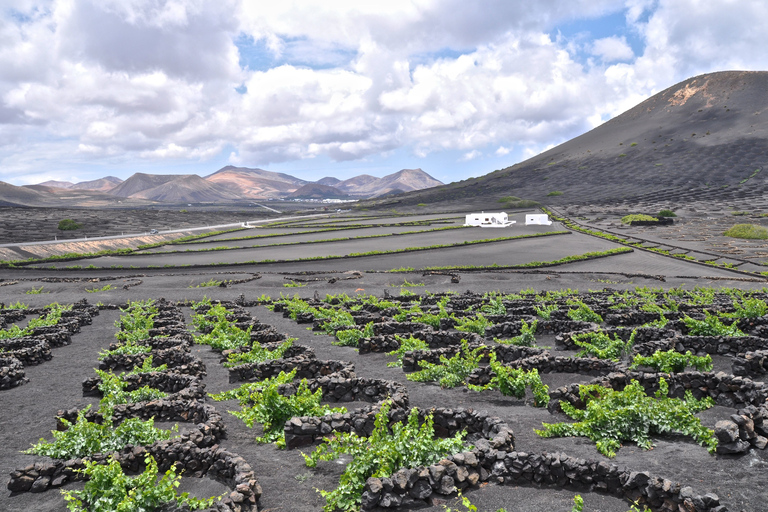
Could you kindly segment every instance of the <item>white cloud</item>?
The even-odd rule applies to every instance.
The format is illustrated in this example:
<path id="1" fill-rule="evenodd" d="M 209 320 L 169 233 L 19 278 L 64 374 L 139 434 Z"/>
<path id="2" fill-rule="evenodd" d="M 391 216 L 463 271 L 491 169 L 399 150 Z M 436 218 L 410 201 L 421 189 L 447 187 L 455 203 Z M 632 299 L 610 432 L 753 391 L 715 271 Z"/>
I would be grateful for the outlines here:
<path id="1" fill-rule="evenodd" d="M 372 161 L 405 147 L 426 168 L 431 154 L 454 150 L 465 162 L 487 154 L 533 154 L 583 132 L 637 104 L 650 94 L 695 74 L 724 69 L 767 69 L 762 29 L 768 22 L 768 4 L 761 0 L 624 0 L 623 4 L 602 0 L 519 2 L 490 0 L 482 6 L 459 0 L 393 0 L 386 2 L 291 0 L 280 2 L 248 2 L 240 0 L 0 0 L 0 173 L 0 179 L 20 181 L 29 172 L 63 173 L 86 164 L 99 168 L 136 161 L 181 163 L 228 157 L 233 163 L 258 166 L 307 159 Z M 563 36 L 557 26 L 576 20 L 595 19 L 623 8 L 629 28 L 615 27 L 614 36 L 593 40 Z M 240 67 L 239 41 L 252 40 L 282 63 L 278 67 L 254 69 Z"/>
<path id="2" fill-rule="evenodd" d="M 627 42 L 625 37 L 617 37 L 613 36 L 595 40 L 592 44 L 591 53 L 601 58 L 603 62 L 612 62 L 632 59 L 635 55 Z"/>
<path id="3" fill-rule="evenodd" d="M 463 154 L 460 160 L 463 161 L 469 161 L 479 157 L 482 156 L 482 152 L 478 150 L 473 150 L 471 151 Z"/>

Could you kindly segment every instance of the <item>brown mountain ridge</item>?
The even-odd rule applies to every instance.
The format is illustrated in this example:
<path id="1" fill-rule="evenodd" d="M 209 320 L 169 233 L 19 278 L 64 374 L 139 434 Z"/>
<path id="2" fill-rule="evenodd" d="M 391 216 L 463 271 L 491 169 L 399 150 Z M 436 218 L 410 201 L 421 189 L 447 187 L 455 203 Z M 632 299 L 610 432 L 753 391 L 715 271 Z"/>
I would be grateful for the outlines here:
<path id="1" fill-rule="evenodd" d="M 226 166 L 203 178 L 195 174 L 179 175 L 166 175 L 135 173 L 124 181 L 112 176 L 76 184 L 68 182 L 49 181 L 42 184 L 21 187 L 5 184 L 0 188 L 0 205 L 48 206 L 79 205 L 79 200 L 92 206 L 100 202 L 107 206 L 133 201 L 138 204 L 163 203 L 231 203 L 256 199 L 284 199 L 303 198 L 307 199 L 348 198 L 355 199 L 379 196 L 397 191 L 407 191 L 443 184 L 419 169 L 403 170 L 381 178 L 363 175 L 342 181 L 332 177 L 323 178 L 321 183 L 309 182 L 284 173 L 278 173 L 256 168 Z"/>

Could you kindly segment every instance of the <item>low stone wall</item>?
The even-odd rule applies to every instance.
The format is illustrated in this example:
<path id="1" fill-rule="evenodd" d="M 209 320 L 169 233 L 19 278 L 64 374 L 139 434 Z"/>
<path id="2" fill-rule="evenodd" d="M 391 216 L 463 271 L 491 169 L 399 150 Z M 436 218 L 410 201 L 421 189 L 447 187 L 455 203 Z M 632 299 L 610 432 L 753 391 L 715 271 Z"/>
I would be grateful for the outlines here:
<path id="1" fill-rule="evenodd" d="M 373 325 L 374 336 L 376 335 L 410 334 L 428 330 L 433 330 L 432 326 L 427 324 L 412 322 L 381 322 Z"/>
<path id="2" fill-rule="evenodd" d="M 503 450 L 478 442 L 473 450 L 449 456 L 432 466 L 398 470 L 389 478 L 370 478 L 366 481 L 362 501 L 362 510 L 404 508 L 416 507 L 428 503 L 433 495 L 446 496 L 480 483 L 491 482 L 506 485 L 565 488 L 583 492 L 598 492 L 649 505 L 652 510 L 706 512 L 726 512 L 726 508 L 719 503 L 719 498 L 716 494 L 695 495 L 693 489 L 650 474 L 621 469 L 615 464 L 575 458 L 562 453 L 545 453 L 541 454 Z"/>
<path id="3" fill-rule="evenodd" d="M 151 356 L 153 366 L 167 365 L 169 370 L 178 373 L 197 376 L 206 376 L 206 366 L 199 358 L 192 356 L 187 345 L 182 345 L 160 350 L 153 350 L 149 353 L 131 354 L 115 354 L 104 357 L 99 363 L 99 369 L 105 371 L 120 372 L 132 370 L 143 365 L 144 361 Z"/>
<path id="4" fill-rule="evenodd" d="M 509 363 L 520 359 L 532 357 L 548 352 L 544 349 L 533 347 L 524 347 L 498 344 L 494 345 L 485 345 L 481 343 L 471 343 L 467 346 L 471 351 L 480 347 L 484 347 L 482 360 L 487 362 L 490 353 L 494 352 L 498 361 L 505 363 Z M 461 348 L 459 345 L 455 345 L 439 349 L 429 350 L 421 350 L 409 351 L 404 354 L 402 361 L 402 367 L 405 372 L 409 372 L 416 371 L 420 369 L 419 361 L 425 361 L 431 363 L 438 363 L 441 356 L 450 358 L 457 354 Z"/>
<path id="5" fill-rule="evenodd" d="M 690 391 L 695 398 L 699 399 L 709 396 L 719 405 L 727 407 L 736 407 L 750 405 L 761 406 L 768 398 L 768 387 L 765 383 L 753 381 L 747 378 L 719 372 L 687 372 L 668 374 L 637 372 L 626 372 L 622 373 L 614 373 L 592 380 L 588 384 L 598 384 L 622 391 L 632 380 L 637 380 L 650 396 L 659 389 L 659 378 L 663 377 L 668 383 L 670 397 L 683 398 L 686 391 Z M 550 402 L 547 408 L 551 411 L 560 411 L 560 400 L 567 401 L 578 408 L 584 408 L 584 404 L 579 396 L 579 384 L 573 384 L 550 391 Z"/>
<path id="6" fill-rule="evenodd" d="M 28 336 L 25 337 L 8 339 L 4 340 L 0 340 L 0 346 L 3 350 L 2 355 L 5 357 L 18 359 L 24 366 L 32 366 L 41 364 L 52 359 L 51 346 L 46 340 Z"/>
<path id="7" fill-rule="evenodd" d="M 753 336 L 734 337 L 722 336 L 678 336 L 672 340 L 677 351 L 682 352 L 689 350 L 695 354 L 702 355 L 707 354 L 736 356 L 741 353 L 752 351 L 768 349 L 768 341 L 764 338 Z"/>
<path id="8" fill-rule="evenodd" d="M 133 404 L 122 404 L 114 406 L 113 420 L 118 423 L 127 418 L 135 418 L 148 419 L 154 417 L 154 421 L 183 422 L 198 424 L 194 429 L 205 431 L 202 443 L 207 446 L 217 443 L 226 434 L 226 428 L 223 419 L 214 406 L 195 400 L 179 396 L 172 399 L 165 399 Z M 57 430 L 62 431 L 68 429 L 62 419 L 72 423 L 76 421 L 79 410 L 75 408 L 57 411 Z M 88 411 L 84 417 L 89 421 L 100 423 L 104 420 L 102 416 L 96 411 Z"/>
<path id="9" fill-rule="evenodd" d="M 466 429 L 468 436 L 468 440 L 476 446 L 486 446 L 501 450 L 514 450 L 514 436 L 511 428 L 499 418 L 490 416 L 487 412 L 461 408 L 453 409 L 435 408 L 430 410 L 419 409 L 420 422 L 424 421 L 426 414 L 432 413 L 433 417 L 435 434 L 440 437 L 448 437 Z M 353 432 L 360 436 L 369 436 L 374 430 L 375 415 L 380 411 L 379 406 L 371 406 L 343 414 L 339 413 L 319 417 L 313 416 L 291 418 L 284 426 L 286 447 L 290 449 L 312 444 L 335 431 L 342 432 Z M 391 422 L 402 422 L 407 420 L 409 412 L 407 408 L 392 408 L 388 415 Z"/>
<path id="10" fill-rule="evenodd" d="M 321 388 L 323 400 L 329 402 L 353 402 L 357 401 L 379 403 L 388 399 L 392 401 L 394 407 L 407 408 L 409 401 L 407 390 L 404 385 L 396 382 L 378 379 L 351 377 L 353 378 L 344 378 L 334 375 L 308 380 L 309 389 L 314 393 Z M 295 383 L 283 384 L 278 387 L 278 392 L 286 397 L 295 394 L 299 384 Z"/>
<path id="11" fill-rule="evenodd" d="M 482 337 L 474 333 L 438 330 L 440 331 L 425 330 L 408 334 L 413 337 L 425 341 L 430 349 L 436 349 L 448 347 L 459 346 L 462 340 L 466 340 L 472 344 L 478 344 L 482 342 Z M 393 334 L 375 336 L 368 338 L 361 339 L 359 343 L 358 350 L 360 354 L 379 352 L 390 352 L 400 348 L 400 341 Z M 400 336 L 407 336 L 400 333 Z"/>
<path id="12" fill-rule="evenodd" d="M 123 375 L 122 379 L 126 384 L 125 391 L 132 391 L 142 387 L 147 386 L 169 394 L 176 394 L 186 391 L 183 398 L 192 399 L 205 399 L 205 385 L 201 377 L 168 371 L 153 372 Z M 101 396 L 98 386 L 102 383 L 98 376 L 85 379 L 82 384 L 83 396 Z"/>
<path id="13" fill-rule="evenodd" d="M 536 368 L 539 373 L 574 373 L 593 376 L 601 376 L 626 369 L 620 364 L 612 361 L 593 358 L 574 358 L 559 356 L 552 356 L 549 352 L 526 358 L 514 360 L 504 365 L 508 367 L 528 371 Z M 489 383 L 495 374 L 488 365 L 474 370 L 465 381 L 469 384 L 476 385 L 485 385 Z"/>
<path id="14" fill-rule="evenodd" d="M 258 363 L 251 363 L 238 366 L 229 369 L 229 383 L 245 381 L 246 382 L 259 381 L 276 376 L 281 372 L 289 372 L 297 368 L 296 377 L 300 379 L 305 378 L 311 379 L 321 376 L 334 374 L 343 377 L 351 377 L 355 376 L 353 363 L 331 360 L 317 360 L 313 353 L 291 358 L 286 358 Z"/>
<path id="15" fill-rule="evenodd" d="M 632 309 L 628 309 L 615 313 L 609 313 L 604 316 L 604 321 L 606 325 L 619 326 L 634 326 L 656 321 L 661 318 L 661 314 Z M 678 320 L 686 315 L 684 312 L 674 312 L 670 311 L 664 313 L 664 317 L 672 321 Z M 692 312 L 691 314 L 695 316 Z"/>
<path id="16" fill-rule="evenodd" d="M 732 370 L 734 375 L 749 377 L 759 377 L 762 379 L 768 371 L 768 350 L 757 350 L 738 354 L 732 361 Z"/>
<path id="17" fill-rule="evenodd" d="M 206 476 L 227 485 L 232 491 L 208 511 L 227 512 L 246 512 L 258 510 L 257 503 L 262 491 L 251 466 L 241 457 L 218 446 L 202 446 L 194 443 L 194 436 L 183 436 L 179 439 L 159 442 L 149 447 L 129 446 L 111 455 L 97 454 L 88 459 L 101 463 L 107 463 L 110 456 L 114 456 L 126 472 L 134 472 L 143 471 L 145 454 L 149 452 L 158 462 L 159 472 L 165 472 L 173 465 L 187 476 L 199 477 Z M 12 493 L 33 492 L 42 492 L 50 488 L 57 488 L 67 483 L 83 479 L 82 474 L 77 471 L 84 468 L 83 459 L 71 459 L 66 461 L 39 462 L 13 472 L 7 486 Z"/>
<path id="18" fill-rule="evenodd" d="M 0 389 L 9 389 L 28 382 L 28 380 L 25 376 L 24 366 L 21 361 L 14 357 L 0 356 Z"/>
<path id="19" fill-rule="evenodd" d="M 537 325 L 536 334 L 557 334 L 585 330 L 593 330 L 595 325 L 591 323 L 568 320 L 539 320 Z M 506 338 L 516 336 L 521 334 L 522 321 L 513 321 L 496 324 L 485 329 L 485 337 L 489 339 L 494 337 L 501 338 Z"/>
<path id="20" fill-rule="evenodd" d="M 601 329 L 600 331 L 613 338 L 617 336 L 621 339 L 625 341 L 629 340 L 633 332 L 636 332 L 635 337 L 635 345 L 656 341 L 670 339 L 678 335 L 676 331 L 664 328 L 643 327 L 639 328 L 615 328 Z M 583 334 L 597 331 L 590 329 L 569 332 L 560 334 L 555 337 L 555 344 L 569 350 L 578 350 L 581 348 L 573 342 L 573 337 Z"/>

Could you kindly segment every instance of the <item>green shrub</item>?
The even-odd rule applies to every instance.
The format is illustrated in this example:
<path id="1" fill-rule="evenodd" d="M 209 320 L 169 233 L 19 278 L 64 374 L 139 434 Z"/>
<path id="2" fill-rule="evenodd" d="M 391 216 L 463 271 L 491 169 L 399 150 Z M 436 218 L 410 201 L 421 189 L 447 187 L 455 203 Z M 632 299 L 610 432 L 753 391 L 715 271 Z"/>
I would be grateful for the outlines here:
<path id="1" fill-rule="evenodd" d="M 558 307 L 555 303 L 550 305 L 534 306 L 534 309 L 539 317 L 545 320 L 550 320 L 552 313 L 558 310 Z"/>
<path id="2" fill-rule="evenodd" d="M 577 357 L 591 356 L 601 359 L 608 359 L 616 361 L 629 354 L 635 341 L 636 331 L 633 331 L 630 337 L 626 342 L 622 340 L 615 333 L 613 340 L 609 335 L 602 331 L 594 331 L 575 335 L 571 338 L 575 344 L 583 349 L 576 354 Z"/>
<path id="3" fill-rule="evenodd" d="M 743 239 L 759 239 L 761 240 L 768 239 L 768 229 L 759 225 L 751 224 L 737 224 L 732 227 L 723 233 L 724 236 Z"/>
<path id="4" fill-rule="evenodd" d="M 66 426 L 66 430 L 60 431 L 52 431 L 54 439 L 51 443 L 41 439 L 29 449 L 24 452 L 59 459 L 83 458 L 95 453 L 107 453 L 120 450 L 129 445 L 135 445 L 148 446 L 159 440 L 171 439 L 173 431 L 154 428 L 153 419 L 143 420 L 136 418 L 128 418 L 114 428 L 113 424 L 111 407 L 104 407 L 100 408 L 104 421 L 100 424 L 88 421 L 85 417 L 90 405 L 78 413 L 77 421 L 73 424 L 65 419 L 60 420 Z"/>
<path id="5" fill-rule="evenodd" d="M 109 406 L 147 401 L 163 398 L 168 394 L 157 389 L 147 386 L 143 386 L 130 392 L 125 390 L 128 384 L 118 376 L 106 371 L 95 370 L 101 381 L 98 387 L 103 396 L 100 402 L 100 407 Z"/>
<path id="6" fill-rule="evenodd" d="M 494 341 L 501 344 L 520 346 L 533 347 L 535 342 L 535 335 L 538 324 L 538 320 L 534 320 L 530 325 L 525 320 L 521 320 L 522 323 L 521 328 L 521 334 L 520 334 L 509 339 L 500 339 L 494 338 Z"/>
<path id="7" fill-rule="evenodd" d="M 463 317 L 457 319 L 457 323 L 456 330 L 467 332 L 472 332 L 483 336 L 486 328 L 492 325 L 492 322 L 485 318 L 481 313 L 477 313 L 474 317 Z"/>
<path id="8" fill-rule="evenodd" d="M 730 318 L 758 318 L 764 316 L 768 311 L 768 304 L 763 300 L 756 298 L 742 298 L 741 304 L 738 299 L 733 299 L 733 305 L 736 310 L 732 313 L 727 313 L 722 315 Z"/>
<path id="9" fill-rule="evenodd" d="M 219 498 L 200 499 L 192 497 L 187 493 L 177 494 L 176 490 L 180 483 L 181 475 L 177 475 L 174 465 L 158 480 L 158 467 L 154 458 L 148 454 L 144 457 L 146 467 L 143 473 L 133 478 L 125 476 L 119 462 L 112 457 L 106 465 L 84 460 L 85 469 L 78 471 L 88 476 L 83 490 L 62 490 L 69 512 L 146 512 L 156 510 L 166 504 L 173 503 L 194 510 L 204 509 L 212 506 Z"/>
<path id="10" fill-rule="evenodd" d="M 387 364 L 388 367 L 402 367 L 402 362 L 405 352 L 417 350 L 426 350 L 429 348 L 426 342 L 420 339 L 410 336 L 406 338 L 396 335 L 395 336 L 400 342 L 400 347 L 393 351 L 387 353 L 387 355 L 396 356 L 397 360 Z"/>
<path id="11" fill-rule="evenodd" d="M 428 466 L 436 463 L 448 455 L 457 453 L 463 449 L 463 438 L 467 432 L 462 431 L 449 438 L 435 438 L 432 413 L 428 414 L 423 424 L 419 426 L 418 409 L 412 409 L 406 423 L 398 422 L 392 424 L 390 432 L 388 413 L 392 405 L 385 401 L 375 418 L 374 429 L 369 437 L 361 437 L 352 432 L 335 432 L 333 438 L 326 438 L 310 456 L 304 455 L 307 467 L 316 467 L 318 461 L 326 461 L 338 459 L 343 453 L 352 457 L 352 461 L 348 463 L 336 489 L 329 491 L 319 491 L 326 501 L 324 512 L 342 511 L 347 512 L 360 510 L 361 496 L 367 479 L 371 477 L 388 477 L 401 468 L 410 468 Z"/>
<path id="12" fill-rule="evenodd" d="M 645 450 L 653 448 L 650 436 L 654 434 L 679 433 L 691 437 L 699 444 L 707 447 L 709 453 L 714 453 L 718 443 L 713 431 L 703 426 L 694 414 L 714 406 L 714 400 L 709 397 L 699 400 L 694 399 L 690 391 L 686 391 L 684 399 L 668 398 L 668 385 L 665 379 L 659 378 L 660 389 L 655 393 L 655 398 L 647 395 L 641 385 L 635 379 L 620 392 L 597 384 L 580 386 L 580 397 L 586 405 L 585 409 L 578 409 L 564 401 L 560 402 L 563 412 L 578 422 L 570 423 L 543 424 L 543 429 L 535 431 L 541 437 L 586 437 L 595 442 L 598 451 L 608 457 L 614 457 L 624 441 L 632 441 Z"/>
<path id="13" fill-rule="evenodd" d="M 713 315 L 705 310 L 706 320 L 696 320 L 686 315 L 682 320 L 688 328 L 690 335 L 697 336 L 746 336 L 737 326 L 738 321 L 734 321 L 730 326 L 723 323 L 717 316 Z"/>
<path id="14" fill-rule="evenodd" d="M 76 230 L 81 228 L 82 226 L 73 220 L 71 219 L 61 219 L 58 224 L 58 230 L 68 231 L 71 230 Z"/>
<path id="15" fill-rule="evenodd" d="M 653 368 L 657 371 L 665 373 L 680 372 L 684 371 L 688 366 L 702 372 L 711 371 L 713 367 L 712 359 L 710 355 L 702 356 L 704 357 L 695 356 L 688 350 L 684 355 L 674 350 L 656 352 L 651 356 L 646 357 L 638 355 L 634 357 L 633 361 L 629 368 L 631 370 L 635 369 L 641 366 Z"/>
<path id="16" fill-rule="evenodd" d="M 254 343 L 249 351 L 232 352 L 228 354 L 227 359 L 223 366 L 229 368 L 245 364 L 263 362 L 282 358 L 284 353 L 293 345 L 293 339 L 281 343 L 275 350 L 269 350 L 263 347 L 258 343 Z"/>
<path id="17" fill-rule="evenodd" d="M 658 221 L 658 219 L 649 215 L 641 214 L 632 214 L 624 217 L 620 220 L 624 224 L 630 224 L 635 221 L 643 221 L 654 222 Z"/>
<path id="18" fill-rule="evenodd" d="M 548 193 L 547 196 L 558 196 L 563 195 L 563 192 L 561 191 L 552 191 Z"/>
<path id="19" fill-rule="evenodd" d="M 284 432 L 283 428 L 286 421 L 295 416 L 320 416 L 335 413 L 347 413 L 345 408 L 334 408 L 321 404 L 322 398 L 322 389 L 317 389 L 313 394 L 310 390 L 306 379 L 302 379 L 298 386 L 295 394 L 289 396 L 281 395 L 278 391 L 279 384 L 277 378 L 265 384 L 262 388 L 251 392 L 247 399 L 247 403 L 242 405 L 241 412 L 229 412 L 244 422 L 249 428 L 253 427 L 254 422 L 261 423 L 263 427 L 263 435 L 256 438 L 256 442 L 265 443 L 276 442 L 278 447 L 285 447 Z"/>
<path id="20" fill-rule="evenodd" d="M 567 304 L 571 306 L 577 306 L 577 309 L 570 309 L 566 315 L 573 321 L 579 321 L 597 323 L 602 323 L 603 320 L 601 316 L 595 312 L 585 303 L 577 299 L 567 299 Z"/>
<path id="21" fill-rule="evenodd" d="M 491 353 L 490 360 L 490 366 L 494 374 L 489 384 L 482 386 L 468 385 L 467 387 L 474 391 L 481 391 L 489 389 L 497 389 L 505 396 L 513 396 L 519 399 L 525 398 L 525 389 L 530 387 L 534 397 L 534 405 L 537 407 L 545 407 L 549 401 L 548 386 L 542 383 L 537 369 L 526 370 L 511 368 L 503 364 L 496 361 L 495 353 Z"/>
<path id="22" fill-rule="evenodd" d="M 671 210 L 667 209 L 663 209 L 658 213 L 658 217 L 676 217 L 676 214 Z"/>
<path id="23" fill-rule="evenodd" d="M 356 328 L 354 329 L 344 329 L 336 331 L 335 335 L 338 341 L 336 342 L 332 342 L 333 345 L 342 346 L 350 346 L 357 347 L 360 339 L 374 337 L 373 326 L 373 322 L 368 322 L 362 330 Z"/>
<path id="24" fill-rule="evenodd" d="M 442 388 L 451 388 L 464 383 L 465 379 L 478 367 L 483 356 L 481 352 L 487 347 L 481 346 L 470 351 L 467 340 L 461 340 L 461 346 L 459 352 L 449 359 L 441 355 L 439 359 L 440 363 L 432 363 L 425 361 L 419 361 L 419 366 L 423 369 L 407 375 L 407 379 L 416 382 L 438 382 Z"/>

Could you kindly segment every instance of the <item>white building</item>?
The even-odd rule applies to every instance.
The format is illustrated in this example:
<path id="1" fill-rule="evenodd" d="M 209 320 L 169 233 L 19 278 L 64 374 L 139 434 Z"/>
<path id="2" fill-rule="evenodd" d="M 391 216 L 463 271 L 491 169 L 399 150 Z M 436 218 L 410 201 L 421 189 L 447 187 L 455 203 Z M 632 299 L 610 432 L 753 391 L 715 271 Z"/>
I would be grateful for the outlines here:
<path id="1" fill-rule="evenodd" d="M 480 213 L 474 213 L 466 215 L 465 226 L 473 226 L 486 227 L 501 228 L 509 226 L 515 223 L 517 221 L 509 221 L 507 213 L 503 212 L 482 212 Z"/>
<path id="2" fill-rule="evenodd" d="M 550 225 L 553 223 L 549 219 L 548 214 L 526 214 L 525 223 L 527 225 Z"/>

